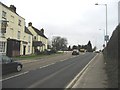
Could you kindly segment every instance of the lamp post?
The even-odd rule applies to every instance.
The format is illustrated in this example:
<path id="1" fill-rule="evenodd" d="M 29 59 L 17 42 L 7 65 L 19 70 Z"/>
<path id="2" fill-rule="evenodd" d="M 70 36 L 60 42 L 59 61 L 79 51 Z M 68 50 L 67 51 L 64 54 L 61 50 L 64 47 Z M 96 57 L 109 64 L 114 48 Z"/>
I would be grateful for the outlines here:
<path id="1" fill-rule="evenodd" d="M 109 39 L 109 36 L 107 34 L 107 4 L 100 4 L 96 3 L 95 5 L 104 5 L 106 8 L 106 34 L 104 38 L 106 42 L 106 46 Z"/>
<path id="2" fill-rule="evenodd" d="M 98 30 L 103 30 L 104 32 L 104 40 L 103 47 L 105 47 L 105 29 L 100 29 Z"/>

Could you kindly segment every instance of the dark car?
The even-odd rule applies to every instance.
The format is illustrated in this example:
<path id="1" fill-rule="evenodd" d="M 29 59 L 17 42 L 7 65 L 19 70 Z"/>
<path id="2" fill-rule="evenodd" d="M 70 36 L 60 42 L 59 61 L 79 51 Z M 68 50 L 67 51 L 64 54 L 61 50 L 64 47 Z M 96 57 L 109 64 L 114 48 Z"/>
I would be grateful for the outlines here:
<path id="1" fill-rule="evenodd" d="M 74 49 L 72 53 L 72 55 L 79 55 L 79 51 L 76 49 Z"/>
<path id="2" fill-rule="evenodd" d="M 22 70 L 23 65 L 19 62 L 16 62 L 13 60 L 14 59 L 7 56 L 3 55 L 1 57 L 1 61 L 0 62 L 2 65 L 2 74 L 4 74 L 9 73 L 14 71 L 18 72 Z"/>

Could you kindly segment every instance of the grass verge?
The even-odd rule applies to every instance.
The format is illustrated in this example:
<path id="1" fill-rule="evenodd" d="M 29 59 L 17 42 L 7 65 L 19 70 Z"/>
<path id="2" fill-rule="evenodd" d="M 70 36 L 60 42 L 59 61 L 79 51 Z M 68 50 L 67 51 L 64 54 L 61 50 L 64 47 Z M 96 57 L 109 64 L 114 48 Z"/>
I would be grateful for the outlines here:
<path id="1" fill-rule="evenodd" d="M 39 59 L 47 57 L 50 58 L 48 57 L 53 57 L 57 55 L 64 54 L 64 52 L 56 52 L 58 53 L 50 54 L 51 55 L 45 54 L 38 54 L 40 55 L 33 54 L 24 56 L 20 56 L 14 57 L 16 61 L 17 60 L 30 60 L 34 59 L 32 60 Z"/>

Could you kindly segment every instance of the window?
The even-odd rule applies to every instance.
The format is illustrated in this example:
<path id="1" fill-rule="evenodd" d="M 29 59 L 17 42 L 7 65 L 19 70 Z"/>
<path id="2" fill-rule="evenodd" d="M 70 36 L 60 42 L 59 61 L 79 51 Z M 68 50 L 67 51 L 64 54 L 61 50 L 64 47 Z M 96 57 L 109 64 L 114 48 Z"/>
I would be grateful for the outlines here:
<path id="1" fill-rule="evenodd" d="M 35 35 L 34 38 L 35 41 L 37 39 Z"/>
<path id="2" fill-rule="evenodd" d="M 6 63 L 10 63 L 11 62 L 11 58 L 10 58 L 6 56 L 2 56 L 2 62 L 4 63 L 8 62 Z"/>
<path id="3" fill-rule="evenodd" d="M 2 21 L 1 26 L 1 27 L 2 32 L 0 33 L 6 33 L 7 23 L 6 21 Z"/>
<path id="4" fill-rule="evenodd" d="M 11 22 L 14 23 L 14 16 L 11 15 Z"/>
<path id="5" fill-rule="evenodd" d="M 18 39 L 20 39 L 20 31 L 18 31 Z"/>
<path id="6" fill-rule="evenodd" d="M 28 37 L 28 41 L 30 44 L 31 40 L 31 37 L 29 35 Z"/>
<path id="7" fill-rule="evenodd" d="M 5 45 L 6 43 L 1 41 L 0 44 L 0 52 L 5 52 Z"/>
<path id="8" fill-rule="evenodd" d="M 18 23 L 19 26 L 21 26 L 21 20 L 19 20 Z"/>
<path id="9" fill-rule="evenodd" d="M 6 19 L 6 12 L 4 11 L 2 11 L 2 18 L 5 19 Z"/>

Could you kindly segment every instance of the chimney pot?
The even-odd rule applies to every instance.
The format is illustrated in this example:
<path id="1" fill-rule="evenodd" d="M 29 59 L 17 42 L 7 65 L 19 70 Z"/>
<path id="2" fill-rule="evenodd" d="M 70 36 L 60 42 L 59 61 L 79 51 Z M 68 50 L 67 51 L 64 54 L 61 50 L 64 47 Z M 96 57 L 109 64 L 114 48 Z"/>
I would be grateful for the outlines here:
<path id="1" fill-rule="evenodd" d="M 41 31 L 43 35 L 44 33 L 44 29 L 42 27 Z"/>
<path id="2" fill-rule="evenodd" d="M 16 13 L 16 7 L 14 5 L 10 5 L 10 9 L 14 12 Z"/>
<path id="3" fill-rule="evenodd" d="M 32 22 L 30 22 L 29 21 L 28 26 L 32 26 Z"/>

